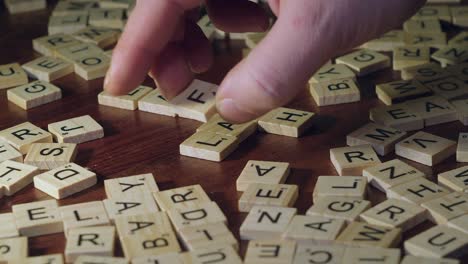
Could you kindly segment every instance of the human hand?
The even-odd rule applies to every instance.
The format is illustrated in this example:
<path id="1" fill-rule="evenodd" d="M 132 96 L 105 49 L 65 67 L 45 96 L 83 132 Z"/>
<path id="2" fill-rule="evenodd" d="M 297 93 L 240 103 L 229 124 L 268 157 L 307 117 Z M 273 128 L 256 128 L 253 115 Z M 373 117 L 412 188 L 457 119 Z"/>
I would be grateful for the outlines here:
<path id="1" fill-rule="evenodd" d="M 246 122 L 288 102 L 294 97 L 318 68 L 329 59 L 339 53 L 344 52 L 399 26 L 414 13 L 426 0 L 270 0 L 269 4 L 278 19 L 268 34 L 251 53 L 230 71 L 221 84 L 217 93 L 217 110 L 225 119 L 235 122 Z M 103 87 L 112 94 L 125 94 L 141 84 L 147 73 L 154 79 L 165 96 L 170 99 L 182 91 L 194 79 L 194 74 L 206 71 L 212 63 L 212 56 L 209 42 L 195 22 L 190 20 L 190 12 L 201 4 L 202 0 L 138 0 L 120 40 L 113 52 L 112 62 Z M 213 23 L 222 30 L 230 32 L 265 31 L 268 26 L 268 18 L 257 5 L 246 0 L 206 0 L 207 9 Z"/>

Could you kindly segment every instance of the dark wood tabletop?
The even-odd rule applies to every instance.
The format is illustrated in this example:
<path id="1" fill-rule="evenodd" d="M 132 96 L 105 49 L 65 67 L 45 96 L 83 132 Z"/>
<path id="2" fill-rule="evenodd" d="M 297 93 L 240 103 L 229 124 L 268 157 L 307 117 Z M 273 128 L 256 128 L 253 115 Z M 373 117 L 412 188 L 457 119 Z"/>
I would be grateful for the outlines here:
<path id="1" fill-rule="evenodd" d="M 105 138 L 80 144 L 76 162 L 96 172 L 99 178 L 98 185 L 59 201 L 59 205 L 65 205 L 105 199 L 103 181 L 107 179 L 145 173 L 153 173 L 161 190 L 200 183 L 213 201 L 217 202 L 227 217 L 230 228 L 239 239 L 239 228 L 246 214 L 238 212 L 237 205 L 240 194 L 236 190 L 236 180 L 248 159 L 290 162 L 292 169 L 291 174 L 285 183 L 299 185 L 298 212 L 302 214 L 312 205 L 312 191 L 319 175 L 338 175 L 330 161 L 329 148 L 346 146 L 346 135 L 369 121 L 369 108 L 383 105 L 375 96 L 375 84 L 399 79 L 399 73 L 388 69 L 359 79 L 362 96 L 361 102 L 318 108 L 306 88 L 288 107 L 316 112 L 317 116 L 311 129 L 300 139 L 261 133 L 257 133 L 246 140 L 223 162 L 212 162 L 181 156 L 179 152 L 179 144 L 191 135 L 201 123 L 187 119 L 162 116 L 145 112 L 124 110 L 98 105 L 97 94 L 102 91 L 103 78 L 88 82 L 73 74 L 52 82 L 63 90 L 63 99 L 26 111 L 9 102 L 6 96 L 6 90 L 0 90 L 0 130 L 27 121 L 46 129 L 49 123 L 89 114 L 105 128 Z M 47 34 L 47 22 L 51 9 L 12 16 L 7 13 L 4 7 L 0 5 L 0 65 L 14 62 L 25 63 L 40 55 L 32 50 L 32 39 Z M 197 78 L 219 84 L 224 76 L 241 58 L 243 43 L 238 41 L 218 40 L 213 45 L 216 56 L 213 69 Z M 64 252 L 65 236 L 61 233 L 29 238 L 29 254 L 33 256 Z M 0 213 L 9 212 L 12 205 L 52 198 L 34 188 L 32 184 L 13 196 L 0 198 Z M 459 121 L 425 128 L 424 131 L 454 140 L 458 139 L 458 133 L 468 131 Z M 432 177 L 443 171 L 466 165 L 455 161 L 453 156 L 441 164 L 431 167 L 404 160 Z M 432 226 L 433 225 L 427 221 L 404 234 L 404 240 Z M 385 199 L 385 195 L 374 188 L 370 188 L 369 197 L 373 205 Z M 382 158 L 383 162 L 395 158 L 393 153 Z M 244 254 L 247 242 L 241 241 L 241 254 Z M 148 78 L 144 84 L 154 87 Z M 118 247 L 116 255 L 121 256 L 122 252 Z"/>

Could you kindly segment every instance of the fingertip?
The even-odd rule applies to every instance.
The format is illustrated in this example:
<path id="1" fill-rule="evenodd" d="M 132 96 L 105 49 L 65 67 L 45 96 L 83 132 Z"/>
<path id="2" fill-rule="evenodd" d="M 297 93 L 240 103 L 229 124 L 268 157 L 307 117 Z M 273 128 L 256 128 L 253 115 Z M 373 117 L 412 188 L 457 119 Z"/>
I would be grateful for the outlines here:
<path id="1" fill-rule="evenodd" d="M 218 112 L 224 119 L 230 122 L 237 123 L 244 123 L 252 120 L 258 117 L 259 115 L 244 110 L 244 108 L 239 106 L 238 101 L 237 103 L 234 99 L 228 98 L 218 100 L 216 104 Z"/>

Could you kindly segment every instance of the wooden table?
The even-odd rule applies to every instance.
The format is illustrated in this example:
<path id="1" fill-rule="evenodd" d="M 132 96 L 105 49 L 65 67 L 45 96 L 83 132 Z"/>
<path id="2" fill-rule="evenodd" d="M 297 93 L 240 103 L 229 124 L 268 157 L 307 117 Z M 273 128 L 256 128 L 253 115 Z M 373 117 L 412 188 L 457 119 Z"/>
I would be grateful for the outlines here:
<path id="1" fill-rule="evenodd" d="M 252 159 L 290 162 L 293 169 L 286 183 L 300 185 L 300 194 L 296 206 L 302 215 L 312 204 L 312 193 L 317 177 L 321 175 L 338 175 L 329 159 L 329 148 L 346 146 L 346 135 L 368 122 L 368 112 L 370 108 L 383 105 L 376 97 L 374 85 L 399 78 L 399 74 L 388 69 L 359 79 L 362 96 L 362 102 L 317 108 L 306 88 L 288 107 L 312 111 L 318 114 L 312 129 L 299 139 L 259 133 L 249 138 L 232 154 L 225 161 L 218 163 L 190 158 L 179 155 L 179 144 L 193 133 L 200 123 L 192 120 L 168 117 L 138 111 L 131 111 L 97 105 L 97 95 L 102 89 L 102 79 L 88 82 L 73 74 L 52 82 L 63 89 L 63 99 L 43 106 L 26 111 L 7 101 L 6 90 L 0 90 L 0 130 L 27 121 L 44 128 L 50 123 L 78 116 L 89 114 L 105 128 L 105 138 L 87 143 L 80 144 L 76 162 L 98 173 L 99 180 L 96 186 L 60 201 L 59 205 L 64 205 L 106 199 L 102 182 L 106 179 L 144 173 L 153 173 L 161 190 L 195 184 L 200 184 L 213 200 L 217 202 L 228 218 L 230 230 L 239 238 L 239 228 L 246 214 L 237 212 L 237 204 L 240 193 L 236 192 L 235 181 L 248 160 Z M 24 63 L 40 55 L 32 50 L 32 39 L 47 34 L 47 23 L 50 10 L 11 16 L 0 6 L 0 64 L 15 62 Z M 223 77 L 241 58 L 242 42 L 217 41 L 214 46 L 216 55 L 213 69 L 197 78 L 219 84 Z M 61 233 L 29 239 L 30 256 L 64 252 L 65 236 Z M 51 198 L 31 185 L 11 197 L 5 197 L 0 200 L 0 213 L 9 212 L 14 204 L 43 200 Z M 459 121 L 426 128 L 424 130 L 456 141 L 459 133 L 467 130 Z M 407 162 L 430 175 L 465 165 L 455 162 L 455 156 L 432 168 L 409 161 Z M 404 234 L 404 240 L 432 226 L 428 221 Z M 372 188 L 369 195 L 373 205 L 386 198 L 384 194 Z M 241 254 L 245 253 L 247 242 L 241 241 Z M 381 159 L 386 161 L 395 158 L 393 153 Z M 155 86 L 150 81 L 146 80 L 145 85 Z M 122 256 L 121 250 L 117 249 L 117 255 Z"/>

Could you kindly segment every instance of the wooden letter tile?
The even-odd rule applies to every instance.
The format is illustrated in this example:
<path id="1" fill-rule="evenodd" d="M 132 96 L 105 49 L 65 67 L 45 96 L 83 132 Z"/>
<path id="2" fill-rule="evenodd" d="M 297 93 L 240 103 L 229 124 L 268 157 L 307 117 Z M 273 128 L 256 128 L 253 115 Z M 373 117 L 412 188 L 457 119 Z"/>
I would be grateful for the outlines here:
<path id="1" fill-rule="evenodd" d="M 67 262 L 74 262 L 78 257 L 80 255 L 109 256 L 109 257 L 113 256 L 114 252 L 115 238 L 115 227 L 111 226 L 100 226 L 98 227 L 84 227 L 73 229 L 69 231 L 65 248 L 65 256 Z"/>
<path id="2" fill-rule="evenodd" d="M 171 253 L 177 253 L 181 251 L 180 246 L 174 231 L 170 230 L 166 230 L 155 233 L 132 236 L 121 237 L 120 239 L 123 250 L 125 256 L 128 260 L 133 259 L 136 257 L 149 256 L 156 256 Z"/>
<path id="3" fill-rule="evenodd" d="M 228 246 L 224 246 L 220 245 L 222 246 L 195 250 L 188 253 L 188 260 L 183 263 L 199 264 L 208 263 L 231 264 L 239 264 L 243 263 L 237 252 L 232 247 Z"/>
<path id="4" fill-rule="evenodd" d="M 27 264 L 64 264 L 63 255 L 61 254 L 52 254 L 48 255 L 45 255 L 41 256 L 31 257 L 26 258 L 24 263 Z"/>
<path id="5" fill-rule="evenodd" d="M 347 247 L 344 254 L 343 259 L 347 263 L 365 264 L 368 263 L 391 264 L 395 264 L 399 263 L 401 254 L 399 249 L 387 248 L 371 248 L 373 249 L 363 248 Z"/>
<path id="6" fill-rule="evenodd" d="M 296 241 L 299 244 L 328 244 L 332 241 L 336 239 L 339 233 L 341 232 L 345 225 L 345 220 L 339 219 L 335 219 L 322 216 L 309 216 L 297 215 L 293 217 L 293 218 L 288 227 L 282 236 L 283 239 L 292 240 Z"/>
<path id="7" fill-rule="evenodd" d="M 464 31 L 462 31 L 456 35 L 449 40 L 448 42 L 448 46 L 460 46 L 468 44 L 468 39 L 465 38 L 468 37 L 468 32 Z"/>
<path id="8" fill-rule="evenodd" d="M 24 237 L 17 237 L 15 238 L 10 238 L 0 239 L 0 248 L 3 248 L 0 252 L 0 263 L 20 263 L 20 261 L 28 256 L 28 238 Z"/>
<path id="9" fill-rule="evenodd" d="M 55 52 L 55 54 L 57 57 L 72 63 L 77 59 L 78 59 L 83 56 L 89 54 L 98 54 L 104 52 L 101 48 L 94 44 L 88 43 L 79 43 L 77 44 L 57 49 Z"/>
<path id="10" fill-rule="evenodd" d="M 406 33 L 405 37 L 405 41 L 406 45 L 416 47 L 442 48 L 447 44 L 447 40 L 446 33 L 444 32 L 425 32 L 423 33 Z"/>
<path id="11" fill-rule="evenodd" d="M 131 261 L 132 264 L 148 264 L 152 263 L 165 264 L 187 264 L 187 262 L 185 258 L 187 255 L 182 253 L 177 253 L 171 252 L 173 253 L 160 254 L 162 255 L 154 256 L 142 256 L 133 258 Z M 190 264 L 193 264 L 193 260 Z"/>
<path id="12" fill-rule="evenodd" d="M 0 139 L 0 163 L 4 161 L 9 160 L 20 162 L 23 162 L 23 157 L 22 153 L 21 153 L 3 139 Z"/>
<path id="13" fill-rule="evenodd" d="M 429 82 L 425 84 L 428 88 L 432 90 L 436 95 L 443 97 L 448 100 L 454 100 L 467 95 L 468 93 L 468 84 L 459 79 L 455 77 L 449 77 L 444 78 Z"/>
<path id="14" fill-rule="evenodd" d="M 419 9 L 419 11 L 410 19 L 421 20 L 433 20 L 438 19 L 444 21 L 450 22 L 451 18 L 450 11 L 447 5 L 426 5 Z"/>
<path id="15" fill-rule="evenodd" d="M 26 71 L 37 79 L 49 82 L 67 75 L 73 72 L 74 68 L 71 63 L 59 58 L 55 58 L 47 56 L 43 56 L 45 57 L 41 57 L 22 65 L 22 66 Z"/>
<path id="16" fill-rule="evenodd" d="M 293 218 L 296 214 L 297 210 L 296 208 L 272 207 L 264 206 L 254 206 L 245 219 L 240 228 L 240 235 L 242 240 L 265 239 L 277 239 L 279 240 Z"/>
<path id="17" fill-rule="evenodd" d="M 26 122 L 16 126 L 0 131 L 0 138 L 6 141 L 18 150 L 23 154 L 27 153 L 32 143 L 52 143 L 52 135 L 38 127 L 28 122 Z"/>
<path id="18" fill-rule="evenodd" d="M 76 40 L 76 39 L 69 35 L 63 34 L 54 34 L 33 39 L 33 49 L 38 52 L 46 56 L 55 56 L 56 50 L 69 46 L 80 44 L 80 41 Z"/>
<path id="19" fill-rule="evenodd" d="M 7 160 L 0 164 L 0 186 L 4 188 L 4 195 L 11 196 L 33 182 L 33 177 L 39 173 L 39 169 L 37 167 L 13 161 Z"/>
<path id="20" fill-rule="evenodd" d="M 411 255 L 417 256 L 437 258 L 450 257 L 458 257 L 465 254 L 468 247 L 468 237 L 467 235 L 449 227 L 439 225 L 431 228 L 405 241 L 404 246 L 405 251 Z"/>
<path id="21" fill-rule="evenodd" d="M 348 197 L 352 199 L 364 199 L 367 194 L 367 179 L 361 176 L 319 176 L 314 188 L 313 195 L 314 200 L 329 196 L 340 197 Z"/>
<path id="22" fill-rule="evenodd" d="M 340 104 L 347 103 L 356 102 L 360 100 L 360 91 L 357 85 L 353 79 L 342 79 L 340 80 L 333 80 L 324 82 L 316 83 L 311 83 L 309 89 L 311 94 L 315 101 L 318 106 L 323 106 Z"/>
<path id="23" fill-rule="evenodd" d="M 180 232 L 184 228 L 216 223 L 227 223 L 226 217 L 222 211 L 219 207 L 215 202 L 207 202 L 198 205 L 187 208 L 181 209 L 172 209 L 167 212 L 172 223 L 176 230 Z"/>
<path id="24" fill-rule="evenodd" d="M 120 34 L 118 30 L 109 28 L 89 26 L 89 27 L 85 28 L 74 33 L 73 36 L 77 39 L 81 41 L 86 43 L 95 45 L 101 48 L 106 48 L 114 45 L 117 41 Z"/>
<path id="25" fill-rule="evenodd" d="M 161 212 L 148 212 L 136 215 L 133 215 L 118 217 L 115 220 L 115 224 L 119 237 L 134 236 L 144 235 L 156 233 L 163 231 L 173 231 L 172 225 L 166 212 L 159 211 Z"/>
<path id="26" fill-rule="evenodd" d="M 12 205 L 12 210 L 16 223 L 18 229 L 21 235 L 31 237 L 63 232 L 63 222 L 61 218 L 56 200 L 46 200 L 35 202 Z"/>
<path id="27" fill-rule="evenodd" d="M 385 248 L 394 247 L 398 245 L 401 239 L 401 228 L 390 228 L 358 222 L 353 222 L 347 226 L 341 234 L 337 237 L 337 242 L 342 243 L 346 245 L 350 245 L 360 247 L 374 247 Z"/>
<path id="28" fill-rule="evenodd" d="M 449 221 L 447 225 L 452 228 L 462 232 L 468 234 L 468 214 L 467 214 L 460 216 Z"/>
<path id="29" fill-rule="evenodd" d="M 111 198 L 103 200 L 108 215 L 113 223 L 117 217 L 135 215 L 156 212 L 160 211 L 158 207 L 152 196 L 146 193 L 138 193 L 140 194 L 124 195 L 117 197 Z"/>
<path id="30" fill-rule="evenodd" d="M 349 175 L 353 176 L 362 175 L 362 172 L 365 168 L 376 165 L 380 163 L 380 161 L 376 153 L 373 149 L 371 145 L 367 144 L 365 145 L 361 145 L 349 147 L 345 147 L 337 148 L 330 149 L 330 159 L 335 168 L 339 175 Z"/>
<path id="31" fill-rule="evenodd" d="M 357 221 L 359 219 L 359 215 L 372 206 L 370 202 L 366 200 L 354 199 L 347 197 L 324 197 L 316 200 L 312 206 L 308 209 L 306 214 L 310 216 L 322 216 L 335 219 L 342 219 L 349 223 L 353 221 Z"/>
<path id="32" fill-rule="evenodd" d="M 394 159 L 380 164 L 372 167 L 367 168 L 363 170 L 363 176 L 365 176 L 370 184 L 378 189 L 383 192 L 387 192 L 389 188 L 402 184 L 406 182 L 411 181 L 419 177 L 425 177 L 424 173 L 398 159 Z"/>
<path id="33" fill-rule="evenodd" d="M 371 208 L 359 216 L 363 219 L 363 220 L 370 224 L 382 226 L 392 228 L 401 228 L 403 232 L 409 230 L 415 226 L 421 223 L 427 219 L 426 209 L 412 203 L 396 199 L 389 199 Z"/>
<path id="34" fill-rule="evenodd" d="M 240 143 L 248 137 L 254 133 L 257 129 L 257 125 L 255 121 L 251 121 L 243 124 L 234 124 L 227 121 L 222 118 L 219 114 L 216 114 L 210 118 L 207 123 L 203 124 L 198 128 L 197 127 L 197 132 L 204 131 L 213 132 L 222 135 L 230 136 L 238 138 Z"/>
<path id="35" fill-rule="evenodd" d="M 424 132 L 420 131 L 408 138 L 396 144 L 395 149 L 397 155 L 426 165 L 431 166 L 438 164 L 452 155 L 454 155 L 456 151 L 456 142 L 454 141 Z"/>
<path id="36" fill-rule="evenodd" d="M 422 20 L 410 20 L 406 21 L 403 25 L 404 30 L 407 32 L 419 33 L 434 32 L 442 32 L 441 24 L 440 23 L 438 19 L 426 19 Z"/>
<path id="37" fill-rule="evenodd" d="M 456 158 L 457 162 L 468 162 L 468 133 L 460 133 L 459 135 L 456 152 Z"/>
<path id="38" fill-rule="evenodd" d="M 18 237 L 19 236 L 19 232 L 16 226 L 16 225 L 13 213 L 2 213 L 4 214 L 0 214 L 0 223 L 3 223 L 0 227 L 0 238 Z"/>
<path id="39" fill-rule="evenodd" d="M 313 263 L 336 264 L 342 263 L 343 258 L 345 251 L 345 247 L 341 245 L 336 244 L 326 245 L 316 245 L 302 244 L 298 244 L 296 250 L 293 264 Z"/>
<path id="40" fill-rule="evenodd" d="M 463 125 L 468 126 L 468 99 L 462 99 L 464 100 L 460 100 L 452 101 L 452 104 L 455 108 L 456 109 L 458 118 Z"/>
<path id="41" fill-rule="evenodd" d="M 53 134 L 55 139 L 60 143 L 74 143 L 78 144 L 90 141 L 104 137 L 104 131 L 103 127 L 96 122 L 93 118 L 88 115 L 78 117 L 54 123 L 48 124 L 48 130 Z"/>
<path id="42" fill-rule="evenodd" d="M 100 27 L 116 28 L 118 29 L 124 27 L 124 9 L 120 9 L 116 8 L 110 9 L 97 8 L 90 10 L 89 16 L 89 24 L 93 26 Z"/>
<path id="43" fill-rule="evenodd" d="M 403 30 L 392 30 L 382 35 L 378 39 L 374 39 L 363 44 L 362 47 L 366 49 L 378 51 L 389 51 L 387 52 L 393 51 L 393 49 L 397 47 L 403 46 L 405 45 L 404 32 Z"/>
<path id="44" fill-rule="evenodd" d="M 317 71 L 312 77 L 309 82 L 310 84 L 317 83 L 333 81 L 345 79 L 349 79 L 356 80 L 356 76 L 354 72 L 348 67 L 346 65 L 340 64 L 330 64 L 324 66 Z"/>
<path id="45" fill-rule="evenodd" d="M 416 80 L 405 80 L 401 81 L 393 81 L 388 83 L 380 84 L 376 84 L 376 92 L 377 96 L 381 101 L 387 105 L 392 105 L 403 102 L 407 100 L 431 94 L 432 92 L 421 83 Z"/>
<path id="46" fill-rule="evenodd" d="M 431 58 L 441 63 L 442 67 L 446 67 L 448 65 L 453 65 L 461 63 L 467 60 L 468 58 L 468 48 L 465 43 L 465 46 L 447 46 L 440 49 L 431 55 Z"/>
<path id="47" fill-rule="evenodd" d="M 46 0 L 25 0 L 21 1 L 15 0 L 6 0 L 4 5 L 8 8 L 8 12 L 11 14 L 15 14 L 33 11 L 44 9 L 46 8 L 47 4 Z"/>
<path id="48" fill-rule="evenodd" d="M 420 257 L 408 255 L 406 255 L 403 259 L 401 263 L 402 264 L 412 264 L 416 263 L 421 264 L 457 264 L 461 263 L 458 260 L 454 259 L 442 258 L 440 259 L 428 257 Z"/>
<path id="49" fill-rule="evenodd" d="M 30 147 L 28 152 L 23 163 L 35 166 L 42 170 L 49 170 L 57 168 L 65 165 L 71 162 L 75 159 L 77 152 L 77 148 L 76 144 L 68 143 L 33 143 Z"/>
<path id="50" fill-rule="evenodd" d="M 263 116 L 258 120 L 259 130 L 269 133 L 274 134 L 292 137 L 300 137 L 312 124 L 314 113 L 310 112 L 287 108 L 281 107 L 271 111 Z"/>
<path id="51" fill-rule="evenodd" d="M 197 184 L 198 185 L 191 185 L 153 193 L 155 199 L 162 210 L 167 211 L 174 209 L 183 209 L 190 208 L 193 206 L 211 201 L 206 193 L 201 186 Z"/>
<path id="52" fill-rule="evenodd" d="M 249 160 L 246 165 L 237 179 L 236 183 L 236 187 L 237 191 L 245 191 L 249 185 L 254 183 L 275 184 L 279 184 L 284 183 L 289 175 L 290 171 L 290 167 L 289 163 L 285 162 L 259 161 L 255 160 Z"/>
<path id="53" fill-rule="evenodd" d="M 451 6 L 450 9 L 452 17 L 452 23 L 455 25 L 463 27 L 467 27 L 468 25 L 468 18 L 467 14 L 468 12 L 467 7 L 463 5 L 458 5 L 460 6 Z"/>
<path id="54" fill-rule="evenodd" d="M 74 264 L 92 264 L 96 263 L 103 264 L 128 264 L 128 262 L 125 258 L 115 257 L 96 256 L 88 255 L 81 255 L 76 258 Z"/>
<path id="55" fill-rule="evenodd" d="M 406 102 L 410 110 L 418 115 L 424 119 L 424 123 L 426 127 L 429 126 L 454 121 L 458 119 L 457 113 L 454 107 L 445 99 L 439 96 L 430 96 Z"/>
<path id="56" fill-rule="evenodd" d="M 20 107 L 25 110 L 40 106 L 57 100 L 61 99 L 62 95 L 61 89 L 52 84 L 44 81 L 39 80 L 31 83 L 16 87 L 7 91 L 7 96 L 9 101 Z"/>
<path id="57" fill-rule="evenodd" d="M 93 226 L 110 225 L 110 221 L 108 217 L 102 201 L 95 201 L 93 202 L 89 202 L 69 205 L 67 206 L 60 206 L 59 211 L 61 216 L 64 224 L 64 232 L 66 236 L 68 236 L 68 232 L 72 229 L 83 227 Z"/>
<path id="58" fill-rule="evenodd" d="M 252 183 L 248 187 L 239 199 L 238 208 L 240 212 L 249 212 L 253 206 L 257 205 L 262 206 L 293 207 L 298 197 L 298 185 L 278 184 L 274 184 Z"/>
<path id="59" fill-rule="evenodd" d="M 209 224 L 185 228 L 179 232 L 181 238 L 185 245 L 189 250 L 193 250 L 207 248 L 211 248 L 216 247 L 222 245 L 231 246 L 237 250 L 238 248 L 238 242 L 229 229 L 224 223 L 211 223 Z"/>
<path id="60" fill-rule="evenodd" d="M 138 109 L 141 111 L 164 115 L 175 117 L 176 116 L 174 108 L 172 104 L 168 103 L 161 93 L 160 89 L 154 89 L 138 101 Z"/>
<path id="61" fill-rule="evenodd" d="M 77 58 L 74 63 L 74 69 L 76 74 L 82 78 L 86 80 L 93 80 L 99 78 L 104 77 L 110 65 L 110 58 L 105 55 L 106 54 L 101 53 L 101 54 L 96 53 L 94 54 L 88 54 Z"/>
<path id="62" fill-rule="evenodd" d="M 438 183 L 441 185 L 454 191 L 461 192 L 468 192 L 468 166 L 464 166 L 459 168 L 444 172 L 439 174 L 438 177 Z"/>
<path id="63" fill-rule="evenodd" d="M 390 58 L 380 53 L 370 50 L 359 50 L 343 56 L 336 59 L 336 64 L 344 64 L 352 69 L 357 72 L 357 76 L 363 76 L 371 73 L 377 71 L 381 70 L 390 66 L 391 65 Z"/>
<path id="64" fill-rule="evenodd" d="M 151 87 L 144 86 L 140 86 L 135 89 L 126 95 L 120 96 L 114 96 L 110 95 L 105 91 L 101 92 L 98 96 L 98 100 L 100 105 L 110 106 L 113 107 L 130 110 L 136 110 L 138 105 L 138 101 L 142 98 L 147 94 L 153 90 Z"/>
<path id="65" fill-rule="evenodd" d="M 86 28 L 88 21 L 88 15 L 75 14 L 77 15 L 57 16 L 50 16 L 48 24 L 48 34 L 50 35 L 62 33 L 66 34 L 70 34 L 74 33 L 79 30 Z"/>
<path id="66" fill-rule="evenodd" d="M 422 129 L 424 126 L 424 120 L 420 116 L 415 113 L 412 113 L 408 107 L 405 103 L 402 103 L 390 106 L 380 107 L 370 109 L 370 120 L 374 121 L 375 123 L 396 129 L 402 131 L 409 131 Z"/>
<path id="67" fill-rule="evenodd" d="M 143 192 L 151 194 L 153 192 L 158 192 L 159 189 L 152 173 L 147 173 L 149 174 L 144 174 L 117 178 L 104 180 L 104 185 L 107 198 L 111 198 L 118 197 L 124 195 L 129 195 L 143 193 Z"/>
<path id="68" fill-rule="evenodd" d="M 292 241 L 265 240 L 253 240 L 249 242 L 244 262 L 246 264 L 275 264 L 292 263 L 295 254 L 296 242 Z"/>
<path id="69" fill-rule="evenodd" d="M 195 158 L 219 162 L 223 160 L 236 149 L 239 143 L 239 139 L 235 137 L 217 134 L 217 133 L 206 131 L 200 131 L 202 132 L 197 132 L 180 144 L 179 149 L 181 155 Z"/>
<path id="70" fill-rule="evenodd" d="M 28 77 L 26 73 L 21 67 L 18 63 L 10 63 L 12 64 L 0 65 L 0 90 L 3 89 L 18 86 L 23 85 L 28 83 Z"/>
<path id="71" fill-rule="evenodd" d="M 427 209 L 429 213 L 429 219 L 433 222 L 437 224 L 447 224 L 448 221 L 464 214 L 468 214 L 468 193 L 462 193 L 454 192 L 445 196 L 435 199 L 429 201 L 421 204 L 421 206 Z"/>
<path id="72" fill-rule="evenodd" d="M 347 145 L 352 146 L 356 146 L 361 145 L 370 144 L 378 155 L 383 156 L 393 151 L 395 145 L 397 141 L 406 135 L 406 132 L 401 131 L 373 123 L 369 123 L 347 135 Z"/>
<path id="73" fill-rule="evenodd" d="M 403 200 L 414 203 L 419 205 L 427 201 L 441 197 L 446 195 L 451 192 L 447 189 L 438 185 L 433 182 L 422 177 L 419 177 L 414 180 L 397 185 L 388 189 L 387 192 L 387 198 L 393 198 Z"/>
<path id="74" fill-rule="evenodd" d="M 401 70 L 401 78 L 404 80 L 410 80 L 415 79 L 423 83 L 428 81 L 432 81 L 441 77 L 446 77 L 447 75 L 446 71 L 438 63 L 433 62 L 422 65 L 414 66 L 405 68 Z"/>
<path id="75" fill-rule="evenodd" d="M 398 47 L 393 50 L 393 70 L 401 70 L 405 68 L 425 64 L 430 62 L 430 47 L 405 46 L 403 47 Z"/>

